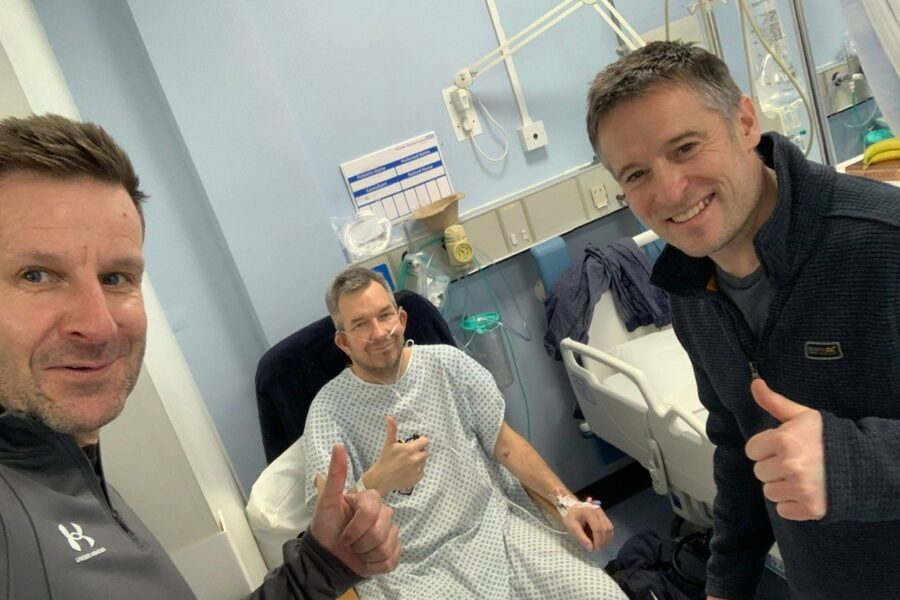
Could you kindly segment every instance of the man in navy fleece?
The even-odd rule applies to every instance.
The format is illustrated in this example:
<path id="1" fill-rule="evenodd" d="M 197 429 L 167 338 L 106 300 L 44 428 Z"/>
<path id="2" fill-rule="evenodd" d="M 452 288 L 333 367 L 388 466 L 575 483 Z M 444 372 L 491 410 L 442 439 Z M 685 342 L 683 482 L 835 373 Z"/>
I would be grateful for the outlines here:
<path id="1" fill-rule="evenodd" d="M 796 598 L 896 598 L 900 589 L 900 501 L 900 196 L 900 190 L 885 184 L 842 175 L 807 160 L 796 146 L 778 134 L 762 134 L 753 103 L 739 91 L 723 62 L 706 51 L 681 42 L 656 42 L 627 55 L 598 74 L 589 91 L 587 129 L 594 151 L 620 183 L 631 209 L 668 244 L 654 267 L 652 282 L 670 293 L 675 331 L 692 359 L 701 400 L 708 409 L 707 434 L 716 446 L 714 524 L 707 588 L 710 598 L 753 598 L 767 550 L 776 539 L 784 558 L 789 586 Z"/>

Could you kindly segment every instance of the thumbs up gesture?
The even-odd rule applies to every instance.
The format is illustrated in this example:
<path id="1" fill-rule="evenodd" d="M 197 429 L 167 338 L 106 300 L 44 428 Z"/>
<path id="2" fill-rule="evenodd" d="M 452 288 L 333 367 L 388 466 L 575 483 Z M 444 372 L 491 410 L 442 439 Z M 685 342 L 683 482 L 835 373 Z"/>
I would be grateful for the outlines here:
<path id="1" fill-rule="evenodd" d="M 411 488 L 421 480 L 423 476 L 428 455 L 429 438 L 422 436 L 404 443 L 398 440 L 396 421 L 390 416 L 386 416 L 386 433 L 381 454 L 376 462 L 363 477 L 364 483 L 368 489 L 376 489 L 383 497 L 395 490 Z"/>
<path id="2" fill-rule="evenodd" d="M 745 446 L 745 454 L 755 462 L 754 474 L 763 484 L 763 492 L 766 498 L 775 503 L 778 514 L 788 520 L 818 520 L 825 516 L 827 507 L 822 416 L 820 412 L 794 402 L 770 389 L 762 379 L 755 379 L 751 385 L 751 392 L 758 405 L 782 423 L 777 428 L 764 431 L 752 437 Z"/>
<path id="3" fill-rule="evenodd" d="M 393 524 L 393 509 L 383 504 L 380 497 L 373 491 L 367 491 L 360 494 L 344 494 L 344 488 L 348 470 L 348 461 L 346 450 L 340 445 L 334 445 L 327 478 L 321 488 L 314 515 L 308 532 L 342 562 L 356 573 L 365 577 L 388 572 L 398 565 L 401 550 L 397 526 Z"/>

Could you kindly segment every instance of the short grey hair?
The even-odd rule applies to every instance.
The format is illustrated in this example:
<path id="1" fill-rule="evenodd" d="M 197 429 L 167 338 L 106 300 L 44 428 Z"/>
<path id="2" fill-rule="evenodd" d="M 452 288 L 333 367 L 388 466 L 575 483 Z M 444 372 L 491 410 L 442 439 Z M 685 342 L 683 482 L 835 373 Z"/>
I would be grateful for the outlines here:
<path id="1" fill-rule="evenodd" d="M 737 112 L 743 94 L 731 76 L 726 64 L 715 55 L 691 43 L 676 41 L 660 41 L 650 43 L 611 64 L 597 74 L 590 87 L 587 99 L 587 114 L 586 121 L 588 137 L 598 159 L 604 161 L 599 142 L 599 127 L 602 120 L 615 108 L 631 99 L 646 95 L 655 87 L 666 84 L 687 86 L 697 93 L 706 108 L 719 113 L 725 120 L 731 120 Z"/>
<path id="2" fill-rule="evenodd" d="M 389 285 L 384 276 L 376 271 L 360 267 L 351 267 L 338 274 L 332 281 L 328 288 L 325 298 L 326 306 L 336 329 L 340 330 L 342 326 L 338 319 L 338 302 L 343 295 L 365 289 L 373 282 L 379 283 L 387 292 L 394 307 L 397 308 L 397 304 Z"/>

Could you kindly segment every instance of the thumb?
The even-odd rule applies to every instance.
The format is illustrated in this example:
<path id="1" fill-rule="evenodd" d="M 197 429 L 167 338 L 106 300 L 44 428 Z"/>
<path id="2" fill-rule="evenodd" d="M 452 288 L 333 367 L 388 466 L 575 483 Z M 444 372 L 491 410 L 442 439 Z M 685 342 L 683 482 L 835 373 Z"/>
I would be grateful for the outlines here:
<path id="1" fill-rule="evenodd" d="M 346 503 L 349 508 L 351 513 L 355 513 L 359 500 L 358 493 L 351 493 L 346 495 L 345 495 L 344 499 Z"/>
<path id="2" fill-rule="evenodd" d="M 396 422 L 392 416 L 386 416 L 386 433 L 384 445 L 386 447 L 393 444 L 397 442 L 397 426 Z"/>
<path id="3" fill-rule="evenodd" d="M 345 448 L 339 444 L 335 444 L 332 450 L 332 454 L 327 477 L 318 501 L 321 505 L 326 506 L 338 504 L 343 497 L 344 488 L 348 472 L 348 458 Z"/>
<path id="4" fill-rule="evenodd" d="M 751 386 L 751 392 L 757 404 L 772 416 L 782 422 L 788 421 L 794 418 L 800 414 L 810 409 L 787 398 L 771 390 L 763 379 L 757 378 L 752 381 Z"/>

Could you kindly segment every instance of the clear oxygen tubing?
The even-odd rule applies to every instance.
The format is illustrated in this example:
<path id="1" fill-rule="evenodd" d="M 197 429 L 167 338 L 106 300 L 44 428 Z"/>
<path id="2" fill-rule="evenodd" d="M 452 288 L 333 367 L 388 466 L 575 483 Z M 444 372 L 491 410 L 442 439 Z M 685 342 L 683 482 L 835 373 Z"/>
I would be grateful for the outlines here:
<path id="1" fill-rule="evenodd" d="M 850 90 L 852 107 L 851 112 L 856 118 L 857 123 L 849 122 L 841 122 L 844 127 L 855 129 L 860 129 L 860 136 L 861 146 L 865 145 L 866 128 L 871 124 L 878 114 L 878 108 L 877 103 L 873 101 L 871 113 L 865 119 L 861 118 L 859 105 L 866 101 L 858 101 L 855 91 L 857 80 L 864 80 L 865 76 L 861 73 L 853 73 L 851 69 L 851 57 L 858 56 L 855 47 L 855 42 L 848 36 L 846 36 L 842 45 L 842 53 L 847 70 L 848 77 L 844 81 L 838 80 L 834 81 L 835 85 L 828 87 L 828 94 L 833 96 L 836 92 L 839 86 L 846 84 Z M 841 81 L 840 85 L 837 81 Z"/>
<path id="2" fill-rule="evenodd" d="M 815 119 L 819 133 L 819 144 L 825 163 L 833 167 L 837 164 L 836 156 L 827 116 L 827 111 L 823 101 L 821 92 L 816 84 L 817 78 L 817 71 L 814 63 L 802 0 L 790 0 L 790 6 L 794 28 L 801 51 L 801 58 L 807 79 L 810 83 L 809 92 L 815 112 L 811 115 L 810 120 Z"/>
<path id="3" fill-rule="evenodd" d="M 522 397 L 526 420 L 526 437 L 530 442 L 532 438 L 529 400 L 525 389 L 517 362 L 516 355 L 513 349 L 509 335 L 510 332 L 525 341 L 530 341 L 532 336 L 514 294 L 508 281 L 501 272 L 500 277 L 505 284 L 508 297 L 512 299 L 516 314 L 521 323 L 524 332 L 519 331 L 503 321 L 502 316 L 498 323 L 501 327 L 507 351 L 510 358 L 517 383 Z M 490 284 L 478 258 L 478 254 L 484 254 L 477 248 L 473 260 L 477 268 L 473 274 L 480 279 L 488 293 L 495 312 L 499 315 L 502 315 L 497 297 L 494 288 Z"/>
<path id="4" fill-rule="evenodd" d="M 710 46 L 710 51 L 723 60 L 724 60 L 724 53 L 714 11 L 713 0 L 700 0 L 697 3 L 705 32 L 707 41 Z"/>
<path id="5" fill-rule="evenodd" d="M 555 528 L 545 523 L 540 519 L 524 507 L 507 498 L 504 494 L 500 493 L 499 496 L 511 506 L 516 508 L 527 515 L 542 527 L 553 533 L 561 535 L 568 535 L 568 530 Z M 492 482 L 483 473 L 480 474 L 483 481 L 488 487 L 492 494 L 496 491 Z M 465 464 L 465 459 L 455 448 L 448 444 L 445 446 L 454 453 L 459 459 L 462 464 Z"/>
<path id="6" fill-rule="evenodd" d="M 877 104 L 872 103 L 872 109 L 868 117 L 861 119 L 859 106 L 861 103 L 856 99 L 855 89 L 851 91 L 851 100 L 852 106 L 851 111 L 856 117 L 857 123 L 846 122 L 845 126 L 857 129 L 861 129 L 869 126 L 876 117 L 878 110 Z M 866 132 L 862 131 L 860 135 L 864 137 Z"/>
<path id="7" fill-rule="evenodd" d="M 791 73 L 791 69 L 785 64 L 765 38 L 751 13 L 747 4 L 747 0 L 738 0 L 740 5 L 741 19 L 742 29 L 748 22 L 760 43 L 766 50 L 795 88 L 806 110 L 810 122 L 809 135 L 804 153 L 805 156 L 809 156 L 814 140 L 817 127 L 810 103 L 800 83 L 795 76 Z M 745 45 L 745 59 L 750 65 L 751 63 L 748 50 Z"/>
<path id="8" fill-rule="evenodd" d="M 461 320 L 475 313 L 465 310 L 465 304 L 470 292 L 465 288 L 461 291 L 454 291 L 452 281 L 463 282 L 470 277 L 476 276 L 475 281 L 483 285 L 489 299 L 489 304 L 498 315 L 502 314 L 495 291 L 488 280 L 478 256 L 486 256 L 481 250 L 473 246 L 475 270 L 469 272 L 470 267 L 467 265 L 455 270 L 449 268 L 445 273 L 451 279 L 451 284 L 448 288 L 446 301 L 440 309 L 445 318 L 454 306 L 456 297 L 463 294 Z M 502 330 L 505 344 L 524 404 L 526 420 L 526 439 L 531 440 L 530 406 L 509 336 L 510 332 L 525 341 L 531 341 L 532 335 L 507 278 L 500 272 L 500 277 L 505 285 L 508 296 L 512 300 L 517 319 L 521 319 L 521 331 L 501 319 L 498 323 Z M 432 248 L 419 276 L 427 280 L 435 255 L 441 251 L 442 236 L 440 235 L 423 243 L 414 254 L 418 254 Z M 407 258 L 398 278 L 398 284 L 401 289 L 405 287 L 409 262 Z M 464 340 L 459 344 L 465 349 L 472 340 Z"/>
<path id="9" fill-rule="evenodd" d="M 408 252 L 402 263 L 398 280 L 398 289 L 406 289 L 406 285 L 409 273 L 411 262 L 410 257 L 423 251 L 432 246 L 442 243 L 443 238 L 442 234 L 438 234 L 437 236 L 431 239 L 427 240 L 414 251 Z M 422 269 L 422 276 L 427 278 L 427 271 L 433 257 L 433 252 Z M 418 290 L 414 290 L 424 296 L 420 285 Z"/>

